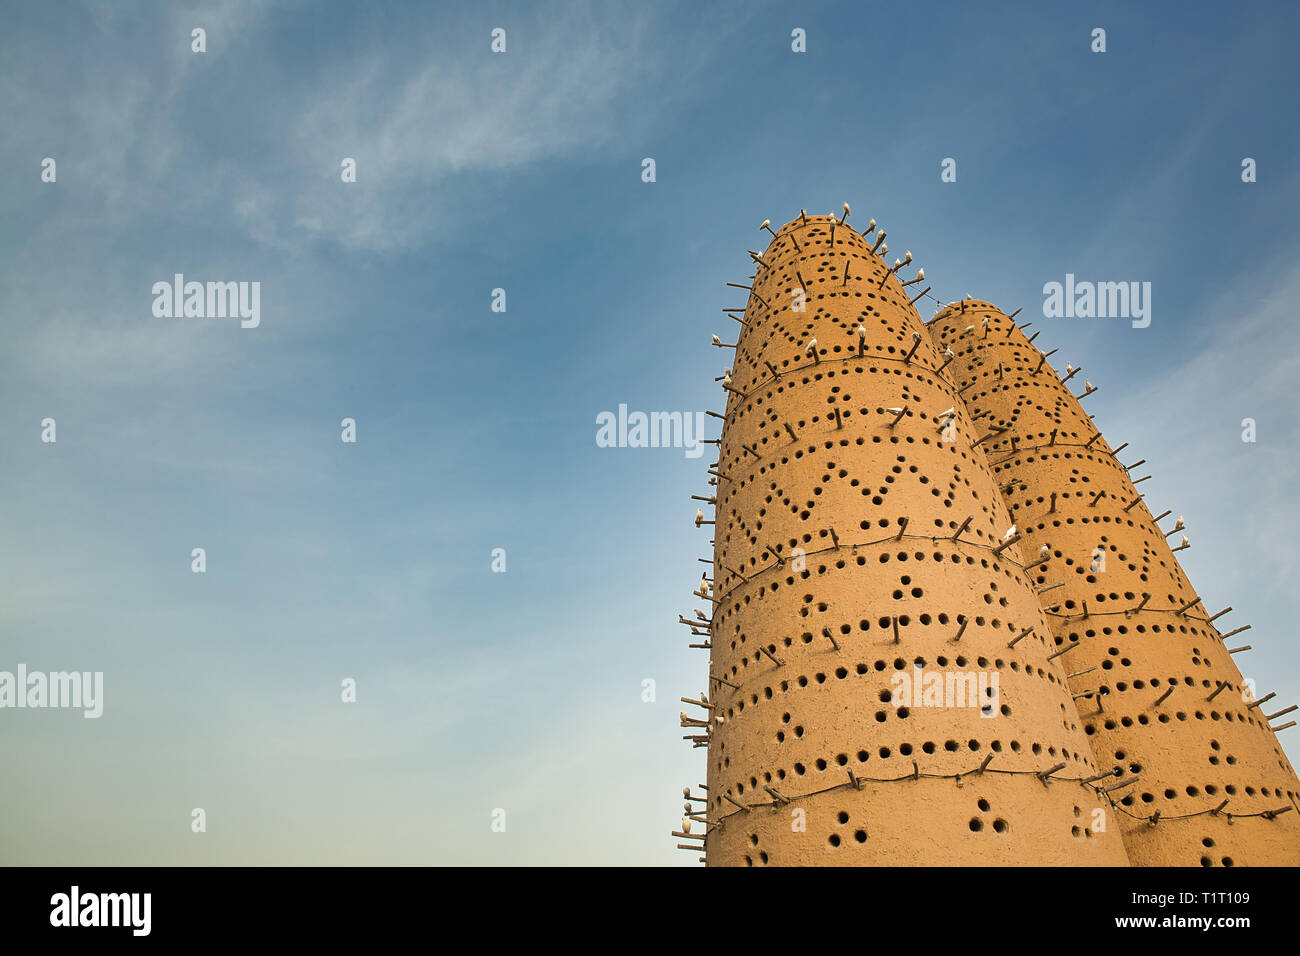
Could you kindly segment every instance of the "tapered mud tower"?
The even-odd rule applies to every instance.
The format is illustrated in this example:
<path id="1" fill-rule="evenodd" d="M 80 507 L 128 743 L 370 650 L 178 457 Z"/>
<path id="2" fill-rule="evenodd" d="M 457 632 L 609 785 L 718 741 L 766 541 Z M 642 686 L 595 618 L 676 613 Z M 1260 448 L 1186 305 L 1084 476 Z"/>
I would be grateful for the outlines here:
<path id="1" fill-rule="evenodd" d="M 1181 522 L 1164 531 L 1145 502 L 1131 473 L 1142 461 L 1123 465 L 1081 407 L 1072 389 L 1086 395 L 1092 387 L 1071 369 L 1060 376 L 1012 320 L 987 302 L 966 301 L 941 310 L 928 325 L 934 348 L 955 353 L 946 371 L 962 393 L 966 414 L 984 430 L 1005 429 L 984 444 L 998 488 L 1022 536 L 1023 554 L 1047 550 L 1048 560 L 1031 571 L 1051 627 L 1051 646 L 1072 675 L 1068 683 L 1097 764 L 1133 784 L 1113 791 L 1112 831 L 1120 834 L 1134 866 L 1300 865 L 1300 784 L 1274 734 L 1291 709 L 1250 694 L 1231 655 L 1246 649 L 1240 626 L 1219 631 L 1220 614 L 1207 609 L 1184 574 L 1169 541 L 1182 548 Z"/>
<path id="2" fill-rule="evenodd" d="M 965 411 L 951 372 L 909 300 L 909 286 L 882 258 L 883 234 L 860 233 L 835 217 L 800 217 L 782 228 L 758 260 L 730 371 L 723 381 L 727 399 L 712 487 L 696 522 L 715 533 L 712 578 L 699 589 L 710 610 L 689 623 L 710 651 L 709 691 L 681 721 L 709 757 L 705 790 L 688 789 L 689 819 L 677 835 L 689 849 L 699 840 L 712 865 L 1124 865 L 1128 862 L 1104 788 L 1114 757 L 1097 764 L 1067 684 L 1078 662 L 1056 655 L 1052 627 L 1035 590 L 1037 546 L 1006 539 L 1012 522 L 984 453 L 990 429 Z"/>

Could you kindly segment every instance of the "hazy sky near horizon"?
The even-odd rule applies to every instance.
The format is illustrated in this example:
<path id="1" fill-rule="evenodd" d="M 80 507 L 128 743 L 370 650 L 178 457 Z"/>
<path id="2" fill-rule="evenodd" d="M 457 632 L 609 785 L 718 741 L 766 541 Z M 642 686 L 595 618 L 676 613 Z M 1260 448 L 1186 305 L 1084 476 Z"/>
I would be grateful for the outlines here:
<path id="1" fill-rule="evenodd" d="M 719 310 L 739 305 L 760 223 L 853 206 L 852 225 L 876 218 L 945 302 L 971 293 L 1035 322 L 1054 365 L 1081 364 L 1100 391 L 1087 401 L 1108 441 L 1149 462 L 1148 502 L 1185 516 L 1193 546 L 1179 555 L 1208 606 L 1254 627 L 1242 672 L 1287 704 L 1300 701 L 1296 394 L 1300 281 L 1300 79 L 1293 62 L 1300 9 L 1285 3 L 1079 4 L 631 3 L 0 3 L 0 409 L 0 669 L 103 671 L 104 716 L 89 721 L 73 710 L 0 710 L 0 864 L 690 863 L 674 846 L 683 786 L 704 781 L 704 755 L 681 740 L 677 698 L 703 689 L 707 669 L 675 617 L 690 612 L 710 533 L 691 524 L 711 452 L 597 447 L 601 411 L 720 409 L 723 354 L 708 343 L 739 328 Z M 1151 282 L 1152 322 L 1042 317 L 1043 285 L 1066 278 Z M 152 285 L 180 273 L 190 280 L 260 282 L 260 322 L 154 316 Z M 1090 52 L 1092 28 L 1107 29 L 1107 53 Z M 340 182 L 343 157 L 357 160 L 357 183 Z M 1258 162 L 1258 182 L 1242 183 L 1242 158 Z M 57 160 L 57 182 L 41 182 L 42 158 Z M 42 419 L 57 420 L 57 443 L 41 442 Z M 357 681 L 357 703 L 339 701 L 344 678 Z M 807 30 L 807 53 L 791 52 L 793 28 Z M 206 549 L 207 572 L 190 572 L 194 547 Z M 192 28 L 206 29 L 206 53 L 191 52 Z M 207 833 L 191 833 L 192 809 L 205 809 Z M 489 51 L 496 27 L 506 29 L 507 53 Z M 357 442 L 340 441 L 342 419 L 356 420 Z M 1242 419 L 1256 419 L 1258 441 L 1241 441 Z M 506 833 L 490 831 L 494 808 L 507 810 Z M 957 182 L 939 180 L 946 157 L 957 160 Z M 1294 759 L 1300 727 L 1281 736 Z"/>

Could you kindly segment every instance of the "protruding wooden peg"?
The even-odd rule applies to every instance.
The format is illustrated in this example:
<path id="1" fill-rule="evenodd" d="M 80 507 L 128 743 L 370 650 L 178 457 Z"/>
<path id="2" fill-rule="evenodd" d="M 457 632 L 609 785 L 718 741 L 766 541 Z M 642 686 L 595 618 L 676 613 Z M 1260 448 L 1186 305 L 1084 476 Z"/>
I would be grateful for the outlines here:
<path id="1" fill-rule="evenodd" d="M 1226 680 L 1221 680 L 1216 689 L 1210 693 L 1210 694 L 1206 699 L 1207 702 L 1211 701 L 1220 693 L 1229 686 L 1229 682 Z"/>
<path id="2" fill-rule="evenodd" d="M 1061 762 L 1044 771 L 1040 771 L 1037 775 L 1038 779 L 1044 782 L 1054 774 L 1068 765 L 1064 762 Z"/>
<path id="3" fill-rule="evenodd" d="M 898 409 L 893 419 L 888 426 L 892 430 L 906 414 L 909 410 L 910 406 L 905 404 L 903 407 Z"/>
<path id="4" fill-rule="evenodd" d="M 1157 707 L 1173 693 L 1174 687 L 1171 685 L 1166 689 L 1164 693 L 1153 702 L 1152 707 Z"/>
<path id="5" fill-rule="evenodd" d="M 1270 692 L 1270 693 L 1248 704 L 1248 709 L 1252 709 L 1260 706 L 1276 696 L 1276 692 Z"/>
<path id="6" fill-rule="evenodd" d="M 1031 627 L 1023 630 L 1009 642 L 1008 647 L 1013 649 L 1017 643 L 1024 638 L 1032 633 L 1034 629 Z"/>
<path id="7" fill-rule="evenodd" d="M 1235 635 L 1243 632 L 1252 628 L 1254 625 L 1244 625 L 1222 635 L 1221 636 L 1221 640 L 1225 640 Z"/>
<path id="8" fill-rule="evenodd" d="M 1140 780 L 1140 776 L 1134 776 L 1110 786 L 1103 788 L 1104 792 L 1109 793 L 1113 791 L 1126 788 L 1135 784 Z"/>
<path id="9" fill-rule="evenodd" d="M 1075 648 L 1077 646 L 1077 642 L 1067 642 L 1060 650 L 1048 655 L 1048 660 L 1052 660 Z"/>
<path id="10" fill-rule="evenodd" d="M 751 808 L 746 805 L 741 803 L 730 796 L 729 794 L 723 793 L 721 797 L 747 813 L 751 812 Z"/>
<path id="11" fill-rule="evenodd" d="M 900 644 L 900 637 L 898 627 L 898 618 L 895 614 L 891 619 L 893 635 L 894 635 L 894 644 Z"/>
<path id="12" fill-rule="evenodd" d="M 905 516 L 900 519 L 900 526 L 897 534 L 895 538 L 896 541 L 901 540 L 906 530 L 910 520 L 908 517 Z"/>
<path id="13" fill-rule="evenodd" d="M 1207 623 L 1211 623 L 1220 617 L 1230 612 L 1233 608 L 1229 606 L 1207 618 Z"/>
<path id="14" fill-rule="evenodd" d="M 951 640 L 954 642 L 959 642 L 965 630 L 969 623 L 969 618 L 964 615 L 958 615 L 959 627 L 955 635 Z"/>
<path id="15" fill-rule="evenodd" d="M 1292 705 L 1274 713 L 1266 716 L 1265 720 L 1270 722 L 1278 717 L 1283 716 L 1296 710 L 1300 705 Z"/>
<path id="16" fill-rule="evenodd" d="M 988 753 L 978 769 L 973 773 L 983 774 L 987 769 L 995 757 L 995 753 Z"/>
<path id="17" fill-rule="evenodd" d="M 967 516 L 958 528 L 951 539 L 955 542 L 971 523 L 973 520 L 973 515 L 971 516 Z"/>
<path id="18" fill-rule="evenodd" d="M 836 651 L 840 649 L 839 645 L 828 626 L 824 626 L 822 630 L 822 635 L 829 640 Z"/>
<path id="19" fill-rule="evenodd" d="M 1103 779 L 1116 776 L 1117 770 L 1119 768 L 1112 768 L 1112 769 L 1095 775 L 1091 777 L 1081 780 L 1081 784 L 1090 784 Z"/>
<path id="20" fill-rule="evenodd" d="M 785 805 L 791 803 L 790 799 L 781 794 L 779 791 L 765 784 L 762 788 L 781 805 Z"/>
<path id="21" fill-rule="evenodd" d="M 784 665 L 785 661 L 781 658 L 778 657 L 764 645 L 760 645 L 759 650 L 777 665 L 780 666 Z"/>
<path id="22" fill-rule="evenodd" d="M 905 355 L 903 360 L 904 364 L 909 364 L 913 356 L 921 343 L 922 339 L 921 335 L 918 333 L 914 333 L 912 346 Z"/>
<path id="23" fill-rule="evenodd" d="M 1244 645 L 1240 647 L 1228 649 L 1228 654 L 1234 654 L 1247 651 L 1253 649 L 1252 645 Z"/>
<path id="24" fill-rule="evenodd" d="M 1000 557 L 1002 552 L 1014 544 L 1021 540 L 1022 536 L 1018 531 L 1014 536 L 1003 541 L 993 549 L 993 554 Z"/>

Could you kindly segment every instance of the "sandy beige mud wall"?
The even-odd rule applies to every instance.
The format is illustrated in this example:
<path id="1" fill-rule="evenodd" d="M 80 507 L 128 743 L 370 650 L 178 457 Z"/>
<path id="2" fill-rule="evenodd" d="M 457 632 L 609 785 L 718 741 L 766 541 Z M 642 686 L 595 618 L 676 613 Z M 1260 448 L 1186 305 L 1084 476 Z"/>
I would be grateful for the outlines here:
<path id="1" fill-rule="evenodd" d="M 976 437 L 983 432 L 965 411 L 939 355 L 903 288 L 862 235 L 828 217 L 806 217 L 783 226 L 757 266 L 731 373 L 717 471 L 711 655 L 707 862 L 712 865 L 795 865 L 1127 864 L 1117 828 L 1093 829 L 1105 801 L 1085 780 L 1106 771 L 1096 765 L 1065 678 L 1073 662 L 1050 660 L 1052 631 L 1024 564 L 1036 547 L 996 550 L 1012 521 Z M 901 707 L 899 674 L 914 680 L 919 668 L 923 692 Z M 954 406 L 954 441 L 940 434 L 941 414 Z M 798 288 L 807 290 L 804 311 L 797 310 Z"/>
<path id="2" fill-rule="evenodd" d="M 1140 486 L 1113 453 L 1075 397 L 1086 390 L 1082 374 L 1063 380 L 1014 322 L 990 303 L 968 300 L 940 311 L 928 325 L 934 349 L 956 354 L 947 371 L 964 399 L 964 434 L 1007 429 L 982 445 L 1011 519 L 1023 535 L 1019 551 L 1032 562 L 1045 546 L 1050 560 L 1032 569 L 1033 585 L 1045 589 L 1039 596 L 1050 624 L 1051 647 L 1072 677 L 1068 682 L 1085 732 L 1098 767 L 1114 768 L 1116 785 L 1135 777 L 1137 782 L 1112 790 L 1111 830 L 1122 835 L 1130 863 L 1143 866 L 1300 865 L 1300 813 L 1295 809 L 1300 784 L 1269 726 L 1268 711 L 1283 709 L 1276 701 L 1253 706 L 1229 649 L 1246 644 L 1246 635 L 1224 640 L 1182 569 L 1169 542 L 1179 543 L 1181 532 L 1168 538 L 1139 496 Z M 1129 450 L 1123 458 L 1136 464 L 1141 450 Z"/>

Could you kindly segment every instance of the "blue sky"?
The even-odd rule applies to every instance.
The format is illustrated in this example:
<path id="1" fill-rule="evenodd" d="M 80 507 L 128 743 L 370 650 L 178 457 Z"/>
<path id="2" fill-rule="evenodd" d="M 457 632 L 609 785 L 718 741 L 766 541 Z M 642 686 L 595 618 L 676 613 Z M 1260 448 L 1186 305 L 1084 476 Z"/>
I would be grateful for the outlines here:
<path id="1" fill-rule="evenodd" d="M 677 698 L 702 689 L 706 664 L 674 619 L 690 609 L 709 535 L 690 524 L 706 463 L 679 450 L 597 448 L 596 417 L 603 410 L 718 410 L 723 356 L 708 340 L 737 330 L 719 309 L 739 305 L 759 222 L 853 206 L 852 225 L 875 217 L 945 301 L 972 293 L 1033 320 L 1057 367 L 1079 363 L 1101 391 L 1087 400 L 1108 440 L 1149 461 L 1148 501 L 1186 516 L 1193 547 L 1179 554 L 1210 609 L 1234 605 L 1230 622 L 1254 624 L 1242 671 L 1287 704 L 1300 698 L 1295 500 L 1299 269 L 1296 9 L 1290 4 L 795 4 L 277 4 L 230 0 L 203 4 L 2 4 L 0 38 L 0 252 L 0 668 L 104 671 L 105 712 L 0 711 L 0 861 L 15 863 L 690 863 L 673 846 L 682 786 L 703 781 L 704 757 L 679 739 Z M 261 282 L 261 324 L 153 317 L 151 285 L 180 271 L 191 279 Z M 1042 317 L 1043 286 L 1065 277 L 1152 282 L 1152 323 Z M 1107 53 L 1089 52 L 1092 28 L 1107 29 Z M 340 680 L 357 680 L 358 702 L 340 703 Z M 342 158 L 357 159 L 358 182 L 340 182 Z M 193 547 L 206 548 L 208 572 L 190 573 Z M 1241 182 L 1242 158 L 1258 161 L 1258 183 Z M 494 27 L 507 30 L 507 53 L 489 52 Z M 356 419 L 358 442 L 340 442 L 342 418 Z M 943 158 L 957 160 L 957 182 L 939 181 Z M 207 53 L 191 52 L 192 28 L 206 29 Z M 194 807 L 207 811 L 207 833 L 190 832 Z M 57 182 L 41 182 L 42 158 L 57 160 Z M 793 28 L 807 30 L 807 53 L 791 52 Z M 39 440 L 45 417 L 57 420 L 57 443 Z M 1240 441 L 1244 417 L 1257 420 L 1258 441 Z M 506 833 L 490 831 L 492 809 L 507 810 Z M 506 549 L 507 572 L 492 573 L 492 549 Z M 492 289 L 506 289 L 507 312 L 491 311 Z M 656 182 L 641 181 L 643 158 L 656 160 Z"/>

